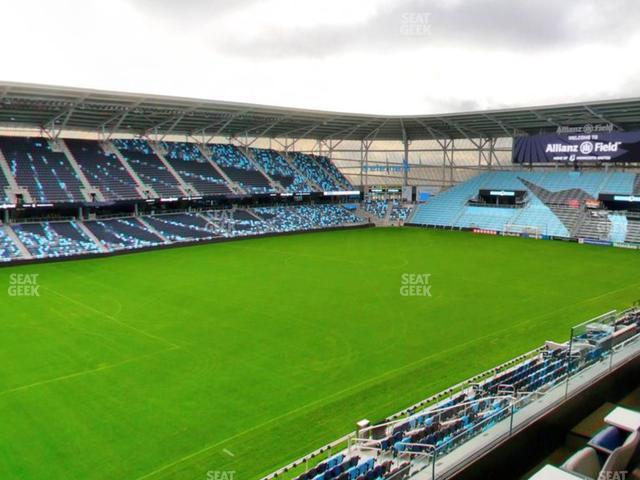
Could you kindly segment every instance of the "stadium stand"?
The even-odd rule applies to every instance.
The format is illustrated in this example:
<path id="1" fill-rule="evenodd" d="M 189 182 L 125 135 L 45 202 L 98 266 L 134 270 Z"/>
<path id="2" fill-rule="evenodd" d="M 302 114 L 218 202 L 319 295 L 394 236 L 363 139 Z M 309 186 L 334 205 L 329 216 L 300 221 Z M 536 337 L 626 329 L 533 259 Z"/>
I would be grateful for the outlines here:
<path id="1" fill-rule="evenodd" d="M 261 207 L 253 209 L 257 214 L 271 224 L 276 231 L 281 232 L 289 232 L 294 231 L 327 228 L 348 224 L 357 224 L 363 221 L 340 205 L 316 205 L 314 206 L 280 207 Z"/>
<path id="2" fill-rule="evenodd" d="M 312 188 L 307 183 L 304 178 L 293 169 L 281 154 L 273 150 L 265 149 L 251 148 L 250 150 L 256 160 L 266 172 L 288 192 L 294 193 L 307 192 L 311 192 Z"/>
<path id="3" fill-rule="evenodd" d="M 174 242 L 181 242 L 215 238 L 219 236 L 211 227 L 209 222 L 204 218 L 196 214 L 188 213 L 182 213 L 180 214 L 168 214 L 149 216 L 144 216 L 142 219 L 160 233 L 167 239 Z"/>
<path id="4" fill-rule="evenodd" d="M 90 140 L 68 139 L 64 141 L 92 186 L 99 188 L 106 200 L 129 200 L 141 198 L 135 181 L 113 153 L 106 153 L 97 141 Z"/>
<path id="5" fill-rule="evenodd" d="M 53 151 L 48 141 L 42 138 L 0 137 L 0 147 L 9 165 L 12 174 L 18 185 L 26 188 L 30 194 L 34 202 L 43 203 L 53 203 L 80 202 L 85 200 L 82 191 L 82 183 L 64 153 Z"/>
<path id="6" fill-rule="evenodd" d="M 0 202 L 12 202 L 11 195 L 7 191 L 10 187 L 10 182 L 5 176 L 3 169 L 0 169 Z"/>
<path id="7" fill-rule="evenodd" d="M 194 187 L 201 195 L 224 195 L 232 193 L 224 179 L 220 176 L 216 170 L 202 154 L 198 146 L 192 143 L 180 142 L 162 142 L 161 144 L 166 152 L 165 157 L 170 164 L 183 179 Z"/>
<path id="8" fill-rule="evenodd" d="M 240 209 L 212 210 L 195 213 L 172 213 L 119 218 L 79 221 L 18 223 L 0 228 L 11 229 L 33 257 L 39 259 L 136 249 L 171 243 L 189 242 L 221 238 L 230 238 L 271 233 L 309 230 L 363 224 L 363 220 L 340 205 L 307 205 L 290 207 L 260 207 L 253 209 Z M 5 262 L 20 259 L 20 250 L 5 231 L 0 229 L 0 247 L 1 261 Z"/>
<path id="9" fill-rule="evenodd" d="M 381 219 L 385 218 L 387 213 L 388 205 L 387 201 L 379 200 L 368 200 L 363 203 L 363 209 L 367 212 Z"/>
<path id="10" fill-rule="evenodd" d="M 640 243 L 640 219 L 628 219 L 627 228 L 627 233 L 625 241 L 631 243 Z"/>
<path id="11" fill-rule="evenodd" d="M 330 174 L 323 169 L 317 161 L 317 157 L 299 152 L 294 152 L 292 155 L 293 162 L 296 168 L 307 178 L 317 185 L 324 191 L 329 191 L 342 190 L 337 180 L 333 178 Z"/>
<path id="12" fill-rule="evenodd" d="M 203 212 L 203 214 L 210 222 L 215 232 L 224 237 L 238 237 L 252 235 L 260 235 L 274 230 L 268 222 L 247 210 L 239 209 L 232 209 L 230 210 L 222 210 Z"/>
<path id="13" fill-rule="evenodd" d="M 635 174 L 618 172 L 523 172 L 502 171 L 483 173 L 436 196 L 417 208 L 411 220 L 413 224 L 455 228 L 477 228 L 501 232 L 507 230 L 513 233 L 526 233 L 525 230 L 533 229 L 541 235 L 564 238 L 581 238 L 614 242 L 625 242 L 630 222 L 623 213 L 613 213 L 604 209 L 585 208 L 588 202 L 597 202 L 600 194 L 607 193 L 631 195 L 637 178 Z M 494 189 L 524 191 L 528 194 L 522 207 L 470 204 L 468 203 L 475 199 L 481 189 Z"/>
<path id="14" fill-rule="evenodd" d="M 350 189 L 353 187 L 348 180 L 336 166 L 328 157 L 322 155 L 318 156 L 312 155 L 320 165 L 323 168 L 337 181 L 340 187 Z"/>
<path id="15" fill-rule="evenodd" d="M 398 222 L 398 221 L 402 222 L 406 221 L 410 214 L 411 214 L 412 208 L 411 206 L 403 206 L 399 201 L 393 200 L 391 207 L 391 211 L 389 217 L 392 222 Z"/>
<path id="16" fill-rule="evenodd" d="M 9 262 L 13 260 L 17 259 L 22 255 L 19 248 L 4 229 L 0 224 L 0 262 Z"/>
<path id="17" fill-rule="evenodd" d="M 15 232 L 20 240 L 29 251 L 34 258 L 51 258 L 85 254 L 90 253 L 99 253 L 100 249 L 91 239 L 84 234 L 75 221 L 64 221 L 62 222 L 54 222 L 32 223 L 13 225 L 12 228 Z"/>
<path id="18" fill-rule="evenodd" d="M 252 163 L 236 146 L 228 144 L 214 144 L 209 146 L 213 159 L 228 176 L 231 180 L 240 184 L 245 191 L 257 194 L 274 192 L 267 178 L 254 167 Z"/>
<path id="19" fill-rule="evenodd" d="M 406 462 L 401 463 L 388 460 L 378 463 L 377 459 L 371 457 L 359 456 L 355 456 L 347 457 L 343 454 L 338 454 L 320 463 L 316 466 L 303 474 L 295 478 L 295 480 L 369 480 L 388 479 L 392 478 L 397 479 L 401 479 L 406 477 L 408 473 L 407 464 Z"/>
<path id="20" fill-rule="evenodd" d="M 153 151 L 150 145 L 143 140 L 139 139 L 125 140 L 127 139 L 117 139 L 112 141 L 113 145 L 118 149 L 126 161 L 145 184 L 147 184 L 153 188 L 157 194 L 163 197 L 180 197 L 185 195 L 176 179 Z"/>
<path id="21" fill-rule="evenodd" d="M 163 240 L 150 231 L 135 218 L 125 218 L 121 219 L 110 219 L 90 221 L 84 222 L 87 227 L 104 246 L 109 251 L 114 251 L 126 249 L 135 249 L 162 244 Z"/>

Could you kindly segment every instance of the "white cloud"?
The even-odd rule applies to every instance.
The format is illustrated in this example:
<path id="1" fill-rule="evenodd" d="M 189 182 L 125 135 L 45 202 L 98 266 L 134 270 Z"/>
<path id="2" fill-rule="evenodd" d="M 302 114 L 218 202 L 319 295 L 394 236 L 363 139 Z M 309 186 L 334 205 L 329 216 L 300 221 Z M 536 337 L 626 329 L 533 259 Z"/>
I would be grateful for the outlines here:
<path id="1" fill-rule="evenodd" d="M 534 16 L 527 13 L 539 2 L 504 0 L 431 1 L 327 0 L 318 3 L 289 0 L 256 1 L 198 0 L 179 2 L 140 0 L 57 0 L 25 0 L 2 4 L 0 79 L 5 80 L 151 93 L 332 110 L 388 114 L 411 114 L 540 104 L 637 95 L 640 70 L 635 61 L 640 42 L 636 29 L 624 27 L 609 32 L 618 21 L 622 26 L 640 22 L 638 10 L 623 0 L 596 3 L 592 0 L 546 8 Z M 403 14 L 430 12 L 431 29 L 428 35 L 404 35 L 400 30 Z M 494 5 L 488 17 L 473 19 L 483 3 Z M 508 16 L 521 22 L 524 28 L 507 28 Z"/>

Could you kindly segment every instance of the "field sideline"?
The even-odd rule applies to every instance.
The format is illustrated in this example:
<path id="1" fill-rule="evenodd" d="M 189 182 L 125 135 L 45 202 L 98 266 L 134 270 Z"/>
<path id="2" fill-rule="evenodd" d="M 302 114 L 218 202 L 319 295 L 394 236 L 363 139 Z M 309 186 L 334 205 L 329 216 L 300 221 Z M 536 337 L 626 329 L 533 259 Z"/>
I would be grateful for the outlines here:
<path id="1" fill-rule="evenodd" d="M 130 480 L 207 479 L 208 470 L 236 470 L 235 480 L 253 480 L 352 430 L 357 420 L 382 418 L 455 383 L 542 344 L 546 339 L 565 340 L 570 326 L 611 309 L 627 307 L 640 298 L 640 254 L 636 251 L 566 243 L 473 235 L 469 233 L 405 228 L 338 231 L 257 239 L 164 250 L 108 258 L 1 268 L 0 407 L 0 479 Z M 7 290 L 11 274 L 37 273 L 40 297 L 11 297 Z M 402 274 L 430 274 L 431 297 L 400 296 Z"/>

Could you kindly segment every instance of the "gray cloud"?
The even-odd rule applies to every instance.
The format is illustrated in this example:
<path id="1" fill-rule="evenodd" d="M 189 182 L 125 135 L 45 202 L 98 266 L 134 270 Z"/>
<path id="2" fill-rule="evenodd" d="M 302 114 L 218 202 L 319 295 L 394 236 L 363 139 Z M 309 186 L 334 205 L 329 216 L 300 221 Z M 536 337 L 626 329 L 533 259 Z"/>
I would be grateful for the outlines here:
<path id="1" fill-rule="evenodd" d="M 328 26 L 316 27 L 294 26 L 290 29 L 267 31 L 252 40 L 232 38 L 216 42 L 225 52 L 253 57 L 322 57 L 345 51 L 362 50 L 384 51 L 427 46 L 457 46 L 529 51 L 565 47 L 585 42 L 592 43 L 622 42 L 636 31 L 637 24 L 640 20 L 640 3 L 636 0 L 584 0 L 577 2 L 550 0 L 523 1 L 509 0 L 473 0 L 461 1 L 439 0 L 401 0 L 386 8 L 381 9 L 376 15 L 352 26 Z"/>
<path id="2" fill-rule="evenodd" d="M 176 21 L 180 22 L 186 19 L 191 21 L 200 20 L 205 21 L 209 19 L 217 17 L 230 11 L 240 9 L 251 4 L 258 2 L 260 0 L 149 0 L 128 0 L 134 7 L 144 12 L 169 22 Z"/>

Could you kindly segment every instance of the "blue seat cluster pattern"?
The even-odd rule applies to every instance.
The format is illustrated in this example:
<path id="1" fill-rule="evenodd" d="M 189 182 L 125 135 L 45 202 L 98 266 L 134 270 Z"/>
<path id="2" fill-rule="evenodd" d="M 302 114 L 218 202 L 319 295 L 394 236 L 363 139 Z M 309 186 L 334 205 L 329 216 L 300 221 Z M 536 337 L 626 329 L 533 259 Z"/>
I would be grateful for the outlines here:
<path id="1" fill-rule="evenodd" d="M 261 235 L 273 231 L 269 223 L 255 214 L 247 210 L 241 209 L 231 209 L 225 210 L 202 212 L 211 223 L 216 233 L 221 236 L 226 238 L 256 235 Z"/>
<path id="2" fill-rule="evenodd" d="M 346 457 L 344 454 L 340 453 L 322 462 L 295 478 L 294 480 L 378 480 L 394 477 L 397 472 L 408 466 L 408 463 L 398 464 L 391 460 L 386 460 L 380 463 L 374 458 L 362 458 L 359 456 Z"/>
<path id="3" fill-rule="evenodd" d="M 190 184 L 201 194 L 206 196 L 215 195 L 226 195 L 231 193 L 231 191 L 222 177 L 203 155 L 196 144 L 184 142 L 164 142 L 161 144 L 165 151 L 165 158 L 177 172 L 184 181 Z"/>
<path id="4" fill-rule="evenodd" d="M 318 157 L 299 152 L 294 152 L 292 156 L 295 167 L 306 177 L 319 186 L 324 191 L 335 191 L 344 189 L 342 188 L 337 180 L 324 169 L 318 161 Z"/>
<path id="5" fill-rule="evenodd" d="M 143 182 L 154 189 L 157 194 L 162 197 L 180 197 L 184 195 L 176 179 L 158 157 L 150 146 L 146 141 L 139 139 L 117 139 L 112 142 L 141 180 Z"/>
<path id="6" fill-rule="evenodd" d="M 70 222 L 52 222 L 20 224 L 11 226 L 17 236 L 34 258 L 52 258 L 101 252 L 99 246 L 83 232 L 74 220 Z"/>
<path id="7" fill-rule="evenodd" d="M 212 158 L 220 167 L 232 181 L 237 182 L 247 193 L 260 194 L 275 192 L 268 180 L 236 146 L 228 144 L 213 144 L 209 146 L 212 154 Z"/>
<path id="8" fill-rule="evenodd" d="M 380 218 L 385 218 L 387 213 L 388 205 L 387 201 L 381 200 L 368 200 L 363 203 L 363 209 L 368 212 L 374 216 Z"/>
<path id="9" fill-rule="evenodd" d="M 366 446 L 398 456 L 409 455 L 417 453 L 445 454 L 471 438 L 491 428 L 498 422 L 508 417 L 510 413 L 511 399 L 558 384 L 565 377 L 567 370 L 567 354 L 565 350 L 544 349 L 530 358 L 505 366 L 502 370 L 479 383 L 474 384 L 450 395 L 437 403 L 422 410 L 415 411 L 406 419 L 390 424 L 380 438 L 369 441 Z"/>
<path id="10" fill-rule="evenodd" d="M 348 180 L 331 160 L 331 159 L 323 155 L 313 156 L 323 168 L 337 180 L 340 186 L 344 188 L 351 189 L 352 187 L 351 183 Z"/>
<path id="11" fill-rule="evenodd" d="M 280 184 L 287 192 L 296 193 L 312 192 L 312 189 L 301 175 L 296 172 L 282 155 L 274 150 L 267 149 L 251 148 L 251 152 L 254 158 L 269 176 Z"/>
<path id="12" fill-rule="evenodd" d="M 636 175 L 622 172 L 558 172 L 499 171 L 480 174 L 437 195 L 425 203 L 418 206 L 411 220 L 413 224 L 453 228 L 477 228 L 498 231 L 503 231 L 508 227 L 512 232 L 525 231 L 525 228 L 536 228 L 541 235 L 569 238 L 577 224 L 576 213 L 568 215 L 568 210 L 588 200 L 597 200 L 600 193 L 632 194 Z M 477 196 L 480 189 L 509 190 L 526 191 L 525 204 L 517 208 L 469 205 L 469 201 Z M 616 228 L 612 228 L 609 236 L 611 241 L 623 241 L 626 234 L 626 221 L 618 218 L 612 218 L 610 223 Z"/>
<path id="13" fill-rule="evenodd" d="M 111 152 L 107 153 L 97 141 L 91 140 L 67 139 L 65 143 L 91 185 L 98 188 L 107 201 L 131 200 L 141 198 L 137 188 L 136 182 L 119 160 L 116 155 Z"/>
<path id="14" fill-rule="evenodd" d="M 0 261 L 4 262 L 18 259 L 20 252 L 2 228 L 12 228 L 29 252 L 36 258 L 56 257 L 138 249 L 164 244 L 201 241 L 338 227 L 363 224 L 365 221 L 341 205 L 305 205 L 285 207 L 231 208 L 198 212 L 170 213 L 118 218 L 90 220 L 83 222 L 52 222 L 17 224 L 0 228 Z M 98 243 L 88 236 L 81 227 L 87 228 Z"/>
<path id="15" fill-rule="evenodd" d="M 9 165 L 12 174 L 18 185 L 27 189 L 35 203 L 52 203 L 81 202 L 85 200 L 82 194 L 82 183 L 64 153 L 53 151 L 50 144 L 46 139 L 38 138 L 10 137 L 0 137 L 0 147 Z"/>
<path id="16" fill-rule="evenodd" d="M 16 259 L 20 257 L 21 255 L 20 249 L 18 247 L 11 238 L 4 230 L 0 224 L 0 262 L 8 262 Z"/>
<path id="17" fill-rule="evenodd" d="M 315 205 L 311 206 L 281 207 L 261 207 L 253 209 L 257 214 L 269 222 L 275 231 L 280 232 L 286 232 L 327 228 L 335 227 L 343 225 L 363 223 L 361 219 L 343 207 L 338 205 Z"/>
<path id="18" fill-rule="evenodd" d="M 111 219 L 88 221 L 84 223 L 87 227 L 101 243 L 105 247 L 110 251 L 137 249 L 147 247 L 158 245 L 164 243 L 162 239 L 148 229 L 135 218 L 123 218 L 121 219 Z"/>
<path id="19" fill-rule="evenodd" d="M 390 215 L 389 217 L 392 222 L 399 222 L 397 221 L 403 222 L 407 220 L 412 211 L 412 206 L 403 206 L 399 201 L 395 200 L 392 202 Z"/>
<path id="20" fill-rule="evenodd" d="M 206 219 L 196 214 L 190 213 L 182 213 L 178 214 L 168 214 L 149 216 L 143 217 L 144 221 L 168 240 L 174 242 L 182 242 L 193 241 L 216 238 L 220 236 Z"/>

